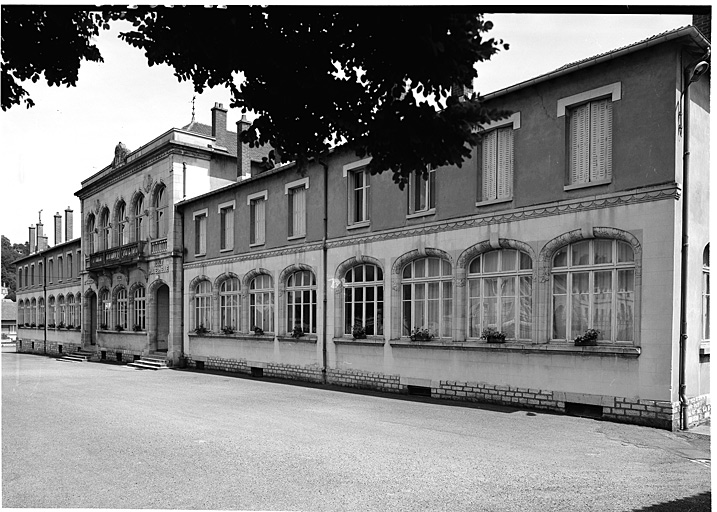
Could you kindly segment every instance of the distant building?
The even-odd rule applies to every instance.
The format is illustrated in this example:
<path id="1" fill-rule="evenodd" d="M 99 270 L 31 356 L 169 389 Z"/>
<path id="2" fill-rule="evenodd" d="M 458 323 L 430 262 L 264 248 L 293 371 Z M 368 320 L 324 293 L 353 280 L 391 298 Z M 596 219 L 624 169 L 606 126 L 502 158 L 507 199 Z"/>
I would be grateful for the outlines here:
<path id="1" fill-rule="evenodd" d="M 388 173 L 373 176 L 366 170 L 371 158 L 358 159 L 350 147 L 340 147 L 299 175 L 292 163 L 272 162 L 269 147 L 248 152 L 225 127 L 226 112 L 215 106 L 211 128 L 196 123 L 169 131 L 132 153 L 119 146 L 113 164 L 82 183 L 78 196 L 82 202 L 81 338 L 75 341 L 100 359 L 131 359 L 160 354 L 171 364 L 404 393 L 420 393 L 451 400 L 477 401 L 580 414 L 671 429 L 695 425 L 710 418 L 709 192 L 709 41 L 694 27 L 685 27 L 573 64 L 486 96 L 487 107 L 511 110 L 512 116 L 481 128 L 483 137 L 468 163 L 429 171 L 427 180 L 414 177 L 405 191 L 398 190 Z M 27 279 L 27 266 L 53 256 L 49 248 L 22 260 L 26 280 L 18 290 L 23 320 L 38 321 L 39 288 Z M 20 350 L 34 350 L 24 332 Z"/>
<path id="2" fill-rule="evenodd" d="M 1 320 L 2 326 L 2 340 L 10 339 L 15 340 L 17 336 L 17 304 L 11 300 L 2 298 Z"/>

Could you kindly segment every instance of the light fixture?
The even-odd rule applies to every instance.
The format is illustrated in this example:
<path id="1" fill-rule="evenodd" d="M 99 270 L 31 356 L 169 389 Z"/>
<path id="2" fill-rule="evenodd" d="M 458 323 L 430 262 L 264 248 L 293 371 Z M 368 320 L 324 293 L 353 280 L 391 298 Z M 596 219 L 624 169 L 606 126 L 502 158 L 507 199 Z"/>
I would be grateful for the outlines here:
<path id="1" fill-rule="evenodd" d="M 704 73 L 706 73 L 710 66 L 709 62 L 705 61 L 700 61 L 690 70 L 688 72 L 688 84 L 698 81 Z"/>

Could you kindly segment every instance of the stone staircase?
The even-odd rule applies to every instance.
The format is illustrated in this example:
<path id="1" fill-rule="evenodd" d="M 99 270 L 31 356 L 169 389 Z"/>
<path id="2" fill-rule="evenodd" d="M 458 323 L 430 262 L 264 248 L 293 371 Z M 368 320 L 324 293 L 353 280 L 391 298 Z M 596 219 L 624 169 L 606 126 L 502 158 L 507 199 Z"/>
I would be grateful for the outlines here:
<path id="1" fill-rule="evenodd" d="M 87 362 L 91 360 L 95 353 L 81 349 L 79 349 L 74 352 L 66 354 L 61 357 L 57 359 L 58 361 L 69 362 Z"/>
<path id="2" fill-rule="evenodd" d="M 144 356 L 140 359 L 131 363 L 128 363 L 127 366 L 133 367 L 139 369 L 143 369 L 160 370 L 169 368 L 166 363 L 166 354 L 158 353 L 160 354 L 155 353 Z"/>

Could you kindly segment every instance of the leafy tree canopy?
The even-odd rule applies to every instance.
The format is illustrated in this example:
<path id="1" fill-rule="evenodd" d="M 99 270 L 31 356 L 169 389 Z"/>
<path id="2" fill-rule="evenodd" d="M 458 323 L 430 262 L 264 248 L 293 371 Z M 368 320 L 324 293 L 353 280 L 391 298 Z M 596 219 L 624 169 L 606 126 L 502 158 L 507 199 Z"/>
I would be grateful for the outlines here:
<path id="1" fill-rule="evenodd" d="M 196 91 L 223 84 L 232 92 L 232 107 L 259 114 L 242 138 L 253 145 L 271 144 L 285 161 L 296 160 L 302 168 L 308 159 L 324 155 L 336 143 L 349 142 L 359 156 L 372 155 L 371 173 L 390 170 L 401 188 L 412 172 L 427 174 L 428 169 L 450 164 L 460 165 L 480 139 L 475 127 L 508 114 L 485 108 L 476 94 L 464 102 L 449 93 L 454 86 L 470 87 L 477 74 L 474 64 L 488 59 L 507 44 L 486 36 L 493 26 L 481 13 L 454 7 L 336 7 L 232 6 L 225 9 L 197 7 L 150 7 L 92 12 L 66 7 L 2 6 L 2 109 L 25 102 L 29 108 L 33 102 L 18 82 L 25 80 L 37 81 L 43 73 L 49 85 L 75 85 L 81 60 L 103 61 L 92 39 L 113 20 L 126 19 L 134 28 L 119 35 L 124 41 L 144 51 L 150 66 L 165 63 L 172 67 L 178 80 L 191 80 Z"/>
<path id="2" fill-rule="evenodd" d="M 16 269 L 12 262 L 30 253 L 26 244 L 13 244 L 6 236 L 2 235 L 1 238 L 2 245 L 1 250 L 2 284 L 7 286 L 9 291 L 7 299 L 15 300 L 15 294 L 17 286 L 16 279 Z"/>

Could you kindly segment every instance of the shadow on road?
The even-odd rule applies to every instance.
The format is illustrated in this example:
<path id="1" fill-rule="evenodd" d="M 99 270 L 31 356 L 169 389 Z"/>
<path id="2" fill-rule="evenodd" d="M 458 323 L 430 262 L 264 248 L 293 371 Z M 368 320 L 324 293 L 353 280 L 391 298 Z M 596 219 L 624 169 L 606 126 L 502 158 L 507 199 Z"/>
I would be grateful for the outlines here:
<path id="1" fill-rule="evenodd" d="M 633 510 L 633 512 L 688 512 L 711 511 L 711 492 L 704 492 L 693 496 L 671 501 Z"/>

